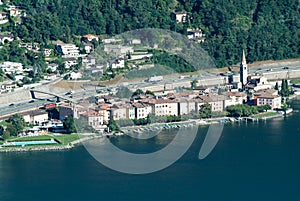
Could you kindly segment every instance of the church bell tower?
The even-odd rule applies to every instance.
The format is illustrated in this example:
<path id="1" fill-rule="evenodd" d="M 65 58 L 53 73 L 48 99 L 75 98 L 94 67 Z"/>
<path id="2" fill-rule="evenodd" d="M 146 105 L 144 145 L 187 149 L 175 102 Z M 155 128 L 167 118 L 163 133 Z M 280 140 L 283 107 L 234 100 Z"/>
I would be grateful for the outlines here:
<path id="1" fill-rule="evenodd" d="M 246 60 L 246 58 L 244 50 L 243 49 L 242 56 L 240 66 L 240 81 L 242 84 L 243 90 L 245 86 L 247 84 L 248 72 L 248 68 Z"/>

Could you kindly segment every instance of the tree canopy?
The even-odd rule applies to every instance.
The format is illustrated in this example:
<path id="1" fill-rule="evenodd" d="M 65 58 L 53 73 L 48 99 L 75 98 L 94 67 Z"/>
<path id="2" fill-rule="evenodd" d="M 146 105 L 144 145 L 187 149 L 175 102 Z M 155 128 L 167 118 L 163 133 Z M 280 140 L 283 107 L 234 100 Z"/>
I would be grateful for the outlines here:
<path id="1" fill-rule="evenodd" d="M 18 36 L 27 42 L 38 42 L 48 46 L 50 42 L 58 39 L 67 42 L 75 40 L 75 36 L 84 35 L 89 33 L 114 35 L 128 31 L 143 28 L 158 28 L 171 30 L 185 34 L 188 28 L 201 28 L 205 33 L 206 41 L 201 45 L 214 59 L 217 66 L 235 65 L 240 59 L 241 48 L 247 51 L 247 60 L 251 62 L 260 60 L 293 58 L 300 57 L 299 45 L 300 41 L 299 33 L 300 22 L 299 1 L 293 0 L 280 1 L 276 0 L 247 0 L 239 1 L 225 0 L 221 1 L 217 0 L 180 0 L 176 1 L 170 0 L 93 0 L 85 1 L 63 0 L 11 0 L 13 4 L 18 5 L 26 10 L 27 15 L 23 20 L 23 25 L 8 28 L 15 29 Z M 173 11 L 185 11 L 189 14 L 185 23 L 177 23 L 172 14 Z"/>

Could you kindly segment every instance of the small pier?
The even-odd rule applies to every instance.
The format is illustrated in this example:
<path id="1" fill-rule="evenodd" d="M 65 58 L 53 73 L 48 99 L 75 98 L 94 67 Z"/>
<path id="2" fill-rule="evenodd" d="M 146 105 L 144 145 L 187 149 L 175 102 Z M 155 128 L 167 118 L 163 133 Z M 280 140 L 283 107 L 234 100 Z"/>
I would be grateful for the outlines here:
<path id="1" fill-rule="evenodd" d="M 260 119 L 259 118 L 249 117 L 245 117 L 243 118 L 245 121 L 256 122 Z"/>

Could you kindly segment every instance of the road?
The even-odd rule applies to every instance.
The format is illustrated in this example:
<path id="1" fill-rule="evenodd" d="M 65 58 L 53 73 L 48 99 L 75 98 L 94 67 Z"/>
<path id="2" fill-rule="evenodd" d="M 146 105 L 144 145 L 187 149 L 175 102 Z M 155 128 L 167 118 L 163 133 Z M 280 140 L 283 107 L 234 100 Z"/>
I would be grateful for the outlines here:
<path id="1" fill-rule="evenodd" d="M 160 81 L 154 83 L 142 82 L 141 81 L 127 84 L 127 87 L 133 90 L 140 88 L 141 89 L 153 88 L 156 87 L 162 89 L 167 85 L 178 86 L 182 86 L 183 84 L 190 85 L 191 80 L 198 80 L 199 84 L 208 85 L 209 81 L 225 82 L 224 81 L 225 76 L 221 76 L 215 73 L 204 73 L 206 74 L 187 76 L 179 76 L 181 75 L 165 78 L 164 80 Z M 33 108 L 37 108 L 49 103 L 51 103 L 56 99 L 50 96 L 43 99 L 33 101 L 29 101 L 15 102 L 13 106 L 4 105 L 0 106 L 0 115 L 4 115 L 12 113 L 24 111 Z M 115 85 L 104 87 L 97 87 L 97 91 L 94 89 L 90 89 L 75 91 L 72 95 L 60 94 L 57 95 L 63 96 L 67 96 L 72 99 L 77 101 L 81 99 L 85 99 L 92 96 L 100 94 L 106 95 L 112 92 L 116 92 L 119 87 L 123 85 L 120 83 Z M 280 74 L 289 72 L 293 73 L 300 70 L 300 66 L 288 66 L 288 69 L 283 69 L 283 67 L 269 68 L 264 69 L 252 67 L 251 66 L 249 74 L 258 73 L 262 73 L 267 76 L 276 73 L 276 72 Z M 47 100 L 52 99 L 52 102 Z"/>

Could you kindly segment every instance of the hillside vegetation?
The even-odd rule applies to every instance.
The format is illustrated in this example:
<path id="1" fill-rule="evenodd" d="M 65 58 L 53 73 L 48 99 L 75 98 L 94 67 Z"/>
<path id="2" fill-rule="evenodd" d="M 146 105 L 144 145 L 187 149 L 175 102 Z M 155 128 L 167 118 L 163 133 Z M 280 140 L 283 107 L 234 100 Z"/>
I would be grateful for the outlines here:
<path id="1" fill-rule="evenodd" d="M 75 41 L 74 35 L 83 35 L 88 33 L 113 35 L 122 33 L 126 31 L 149 27 L 165 29 L 171 30 L 185 34 L 187 28 L 201 28 L 205 32 L 207 40 L 201 45 L 214 59 L 218 67 L 230 65 L 235 65 L 240 59 L 241 49 L 244 48 L 247 54 L 247 58 L 249 62 L 273 59 L 295 58 L 300 56 L 299 46 L 300 42 L 300 4 L 298 0 L 244 0 L 240 1 L 228 0 L 127 0 L 14 0 L 10 1 L 16 5 L 21 5 L 27 12 L 27 16 L 24 20 L 24 24 L 16 27 L 9 27 L 6 29 L 16 29 L 18 36 L 29 42 L 39 42 L 45 45 L 49 45 L 50 41 L 59 39 L 66 42 Z M 178 23 L 173 19 L 171 15 L 173 11 L 184 11 L 188 12 L 188 21 L 184 24 Z"/>

